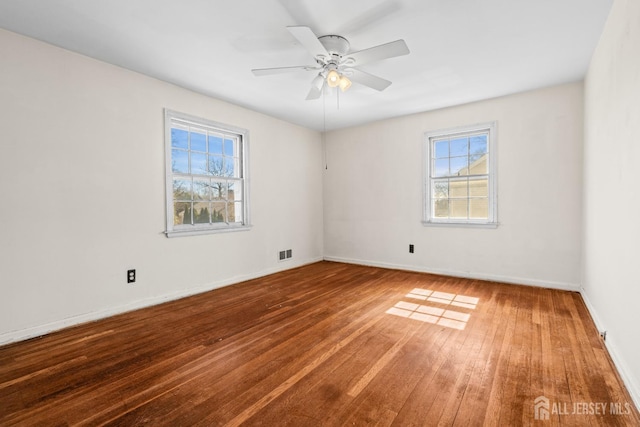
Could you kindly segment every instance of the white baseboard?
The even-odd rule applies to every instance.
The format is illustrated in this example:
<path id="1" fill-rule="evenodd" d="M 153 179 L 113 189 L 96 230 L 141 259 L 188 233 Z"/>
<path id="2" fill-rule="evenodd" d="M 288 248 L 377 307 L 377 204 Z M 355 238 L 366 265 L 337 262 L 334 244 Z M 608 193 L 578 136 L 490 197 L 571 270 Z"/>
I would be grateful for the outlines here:
<path id="1" fill-rule="evenodd" d="M 620 356 L 620 352 L 616 343 L 615 335 L 608 335 L 604 343 L 614 364 L 632 399 L 637 409 L 640 410 L 640 386 L 630 374 L 629 375 L 630 370 L 628 366 Z M 599 332 L 607 330 L 606 326 L 598 315 L 587 294 L 585 289 L 581 287 L 580 292 L 584 302 Z"/>
<path id="2" fill-rule="evenodd" d="M 115 307 L 111 307 L 106 309 L 74 316 L 48 323 L 20 330 L 0 334 L 0 345 L 7 344 L 40 336 L 69 327 L 106 318 L 127 312 L 202 293 L 241 282 L 262 277 L 279 272 L 322 261 L 324 257 L 316 257 L 296 262 L 290 259 L 287 263 L 280 263 L 276 266 L 262 271 L 221 280 L 200 287 L 182 290 L 136 301 Z"/>
<path id="3" fill-rule="evenodd" d="M 455 270 L 450 270 L 419 266 L 411 265 L 387 263 L 383 262 L 327 256 L 323 259 L 330 261 L 392 269 L 406 270 L 411 271 L 457 277 L 482 280 L 512 284 L 524 285 L 578 292 L 580 291 L 580 286 L 576 284 L 525 278 L 481 273 Z"/>

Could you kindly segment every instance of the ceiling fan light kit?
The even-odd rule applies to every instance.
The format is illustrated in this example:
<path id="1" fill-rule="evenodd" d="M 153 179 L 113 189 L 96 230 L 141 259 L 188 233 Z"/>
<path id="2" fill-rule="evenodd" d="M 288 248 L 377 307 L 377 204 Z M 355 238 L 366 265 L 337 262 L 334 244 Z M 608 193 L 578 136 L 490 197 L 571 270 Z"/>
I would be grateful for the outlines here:
<path id="1" fill-rule="evenodd" d="M 322 73 L 319 73 L 314 79 L 312 82 L 312 87 L 316 88 L 317 90 L 321 90 L 324 84 L 325 78 Z"/>
<path id="2" fill-rule="evenodd" d="M 316 62 L 316 66 L 299 66 L 256 69 L 251 70 L 255 76 L 261 76 L 301 70 L 310 71 L 320 71 L 311 84 L 311 89 L 306 99 L 310 100 L 320 98 L 325 81 L 329 88 L 340 88 L 343 93 L 350 88 L 353 82 L 381 91 L 387 88 L 392 82 L 367 73 L 356 68 L 367 63 L 409 54 L 409 50 L 403 39 L 355 52 L 350 52 L 350 43 L 346 38 L 336 35 L 329 35 L 317 37 L 309 27 L 301 26 L 292 26 L 286 28 L 310 54 Z"/>
<path id="3" fill-rule="evenodd" d="M 342 92 L 345 92 L 351 87 L 352 83 L 346 76 L 342 76 L 340 77 L 339 86 Z"/>
<path id="4" fill-rule="evenodd" d="M 340 83 L 340 77 L 339 73 L 335 70 L 330 70 L 327 76 L 326 80 L 328 85 L 333 88 L 338 86 Z"/>

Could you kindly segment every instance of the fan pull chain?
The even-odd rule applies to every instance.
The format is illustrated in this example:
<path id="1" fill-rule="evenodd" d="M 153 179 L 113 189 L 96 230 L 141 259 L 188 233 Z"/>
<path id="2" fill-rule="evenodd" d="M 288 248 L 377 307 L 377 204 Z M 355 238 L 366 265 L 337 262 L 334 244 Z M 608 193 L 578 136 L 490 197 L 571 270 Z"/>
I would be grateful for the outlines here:
<path id="1" fill-rule="evenodd" d="M 325 166 L 325 170 L 328 170 L 327 152 L 326 143 L 326 91 L 324 90 L 322 91 L 323 109 L 323 131 L 321 140 L 324 158 Z"/>

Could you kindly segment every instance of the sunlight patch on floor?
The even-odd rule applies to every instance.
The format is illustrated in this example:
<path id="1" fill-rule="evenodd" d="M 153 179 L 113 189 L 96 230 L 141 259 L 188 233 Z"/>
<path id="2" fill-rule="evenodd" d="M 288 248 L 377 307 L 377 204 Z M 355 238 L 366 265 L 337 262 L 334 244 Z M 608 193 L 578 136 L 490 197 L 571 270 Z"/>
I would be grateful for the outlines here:
<path id="1" fill-rule="evenodd" d="M 460 330 L 464 330 L 471 316 L 471 313 L 465 313 L 450 309 L 441 308 L 433 306 L 404 301 L 400 301 L 385 312 L 389 314 Z M 404 296 L 411 299 L 468 309 L 475 309 L 479 301 L 479 298 L 425 289 L 416 288 Z"/>

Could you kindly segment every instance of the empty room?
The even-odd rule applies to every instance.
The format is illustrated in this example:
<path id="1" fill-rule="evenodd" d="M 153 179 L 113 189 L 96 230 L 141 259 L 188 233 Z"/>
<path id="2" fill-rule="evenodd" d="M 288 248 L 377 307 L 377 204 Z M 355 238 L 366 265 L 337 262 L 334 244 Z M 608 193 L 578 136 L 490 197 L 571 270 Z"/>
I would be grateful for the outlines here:
<path id="1" fill-rule="evenodd" d="M 635 267 L 640 255 L 640 191 L 635 187 L 640 156 L 640 2 L 633 0 L 349 0 L 173 1 L 163 0 L 1 0 L 0 5 L 0 391 L 0 425 L 317 426 L 640 426 L 640 280 Z"/>

